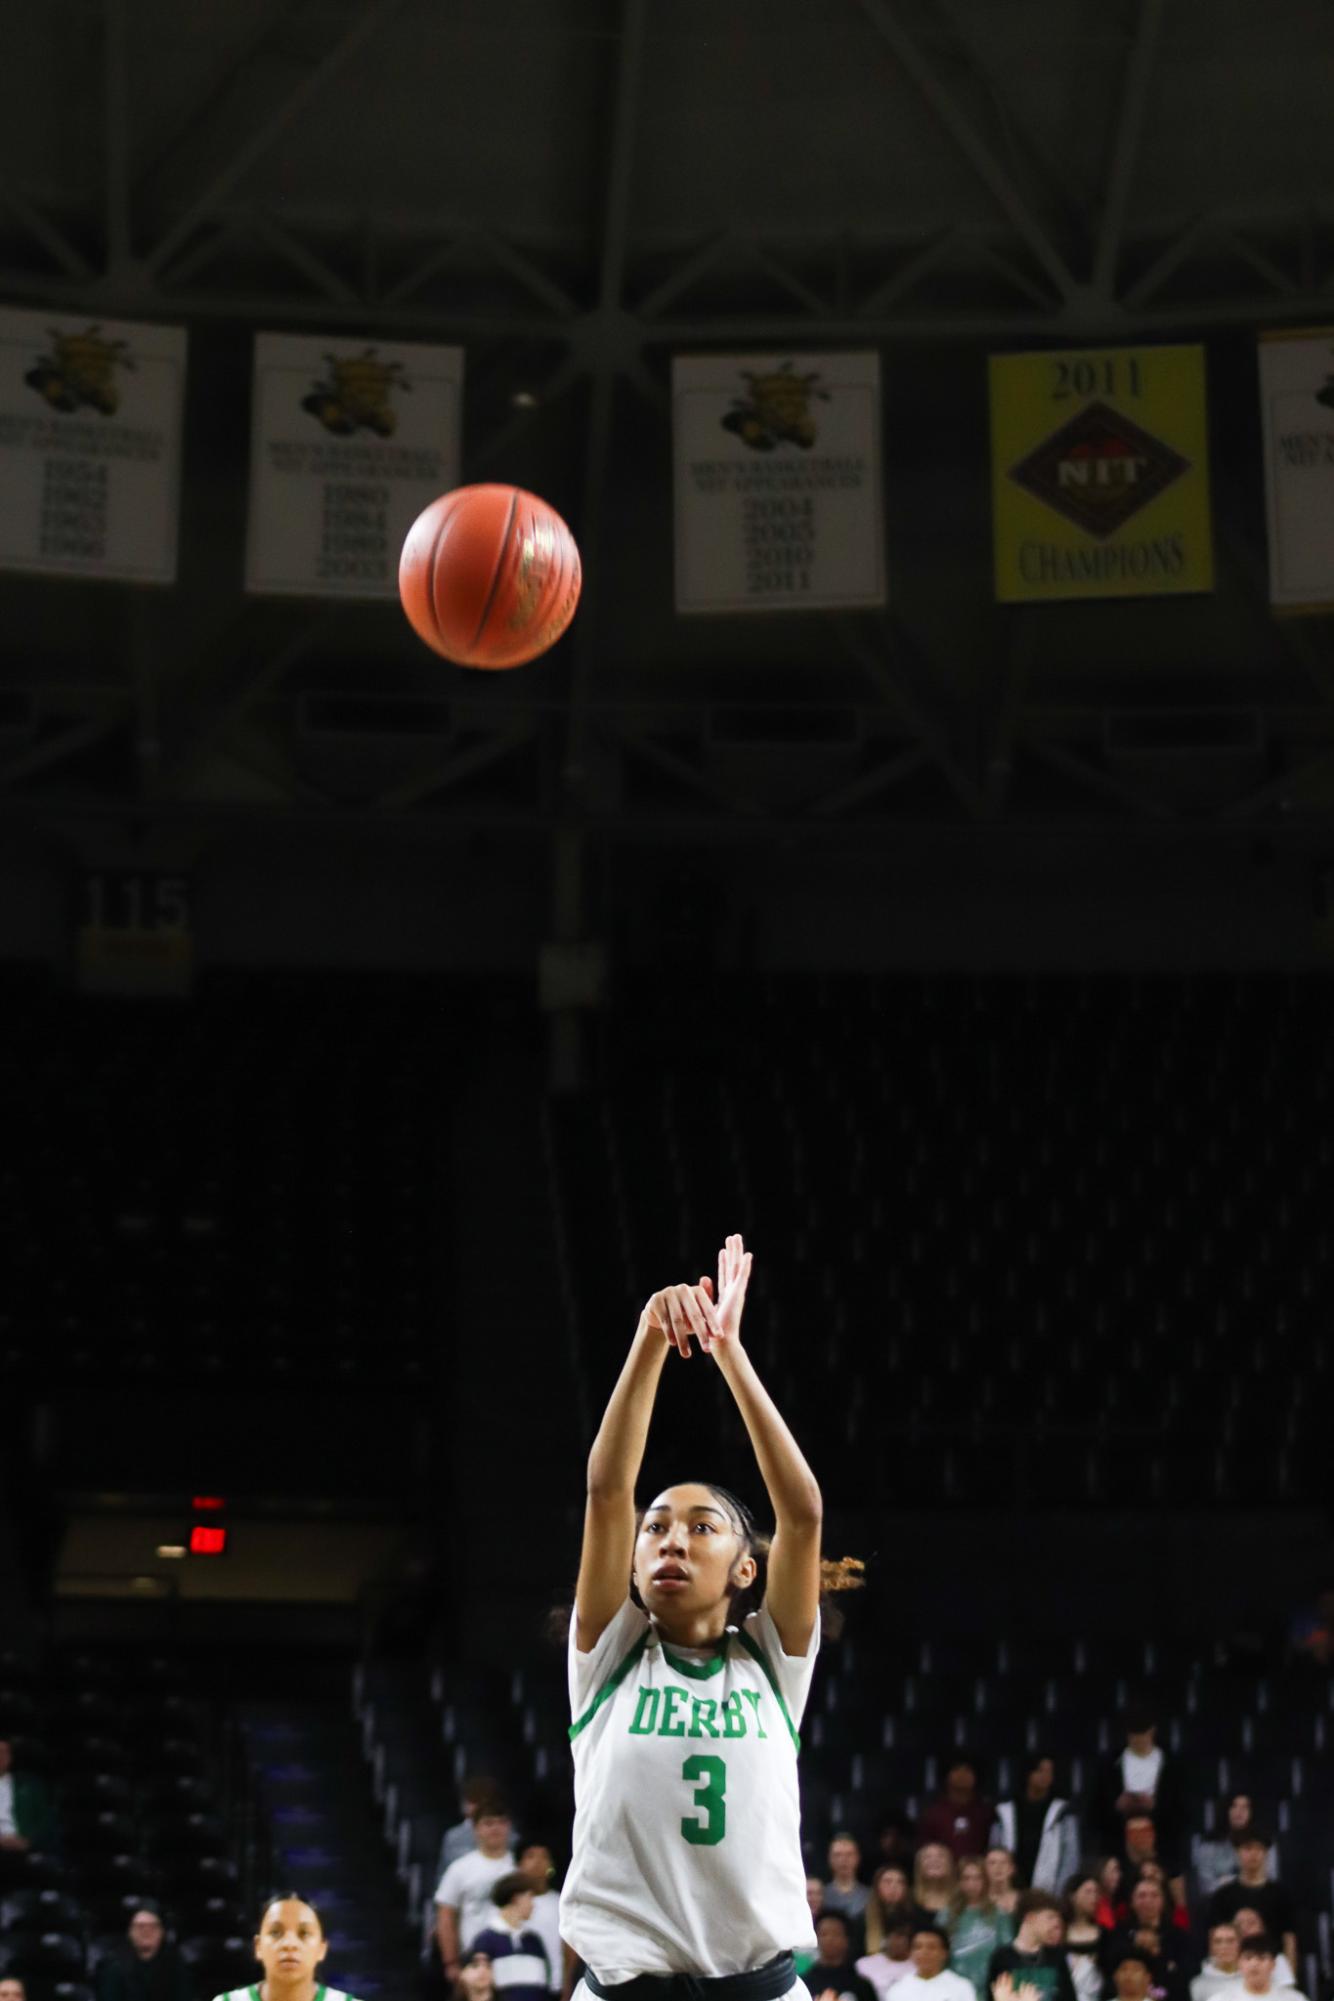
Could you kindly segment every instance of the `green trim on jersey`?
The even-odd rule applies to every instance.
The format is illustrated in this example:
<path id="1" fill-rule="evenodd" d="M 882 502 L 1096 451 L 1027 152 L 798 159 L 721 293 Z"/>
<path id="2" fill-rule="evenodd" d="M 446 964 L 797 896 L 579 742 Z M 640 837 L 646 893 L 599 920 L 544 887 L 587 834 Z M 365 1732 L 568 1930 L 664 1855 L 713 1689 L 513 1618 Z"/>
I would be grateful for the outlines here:
<path id="1" fill-rule="evenodd" d="M 800 1752 L 801 1745 L 799 1736 L 772 1667 L 762 1649 L 749 1633 L 739 1628 L 736 1636 L 760 1666 L 770 1686 L 790 1735 L 796 1751 Z"/>
<path id="2" fill-rule="evenodd" d="M 664 1661 L 676 1672 L 690 1678 L 699 1679 L 710 1678 L 724 1667 L 727 1656 L 727 1644 L 725 1635 L 723 1650 L 707 1662 L 696 1662 L 677 1654 L 670 1649 L 665 1641 L 661 1641 L 661 1650 Z"/>
<path id="3" fill-rule="evenodd" d="M 583 1715 L 569 1726 L 568 1734 L 571 1742 L 581 1733 L 637 1663 L 646 1649 L 652 1634 L 652 1627 L 647 1625 L 643 1634 L 600 1688 L 593 1701 Z"/>
<path id="4" fill-rule="evenodd" d="M 215 1997 L 215 2001 L 262 2001 L 261 1982 L 234 1990 L 228 1990 L 223 1994 Z M 314 2001 L 325 2001 L 329 1990 L 322 1982 L 316 1989 Z M 346 1994 L 343 2001 L 355 2001 L 355 1997 Z M 336 1995 L 342 1990 L 333 1990 Z"/>

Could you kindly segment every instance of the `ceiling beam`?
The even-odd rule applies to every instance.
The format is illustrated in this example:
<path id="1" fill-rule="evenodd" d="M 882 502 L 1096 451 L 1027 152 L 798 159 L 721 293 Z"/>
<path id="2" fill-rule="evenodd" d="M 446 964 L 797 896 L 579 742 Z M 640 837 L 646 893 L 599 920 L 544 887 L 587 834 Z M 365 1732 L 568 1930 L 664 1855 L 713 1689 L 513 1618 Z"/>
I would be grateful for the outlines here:
<path id="1" fill-rule="evenodd" d="M 574 633 L 566 765 L 566 776 L 577 793 L 585 767 L 586 709 L 596 661 L 598 586 L 605 498 L 608 481 L 616 378 L 622 357 L 613 333 L 622 321 L 631 196 L 631 184 L 646 36 L 648 0 L 622 0 L 620 30 L 605 166 L 605 190 L 601 222 L 595 331 L 612 332 L 613 339 L 595 339 L 591 347 L 592 375 L 580 520 L 581 554 L 584 565 L 584 598 Z"/>
<path id="2" fill-rule="evenodd" d="M 68 279 L 78 287 L 78 299 L 81 306 L 86 303 L 88 282 L 93 276 L 92 267 L 67 235 L 8 181 L 0 178 L 0 207 L 7 208 L 26 234 L 43 248 Z M 10 292 L 19 287 L 42 292 L 48 282 L 41 275 L 25 272 L 16 275 L 13 282 L 1 274 L 0 280 Z"/>
<path id="3" fill-rule="evenodd" d="M 380 37 L 407 0 L 365 0 L 353 10 L 347 30 L 322 59 L 281 101 L 212 177 L 159 239 L 146 258 L 150 269 L 161 273 L 175 251 L 183 246 L 199 223 L 210 216 L 258 162 L 308 110 L 312 103 L 366 43 Z"/>
<path id="4" fill-rule="evenodd" d="M 1109 307 L 1114 303 L 1116 280 L 1131 187 L 1138 158 L 1164 13 L 1164 0 L 1140 0 L 1119 103 L 1106 176 L 1106 186 L 1092 270 L 1092 288 L 1099 302 Z"/>
<path id="5" fill-rule="evenodd" d="M 883 646 L 874 644 L 848 615 L 835 615 L 828 621 L 843 649 L 921 743 L 934 763 L 939 767 L 962 806 L 971 817 L 981 814 L 983 804 L 977 785 L 953 749 L 946 729 L 932 716 L 906 684 L 900 664 L 893 660 L 893 641 Z"/>
<path id="6" fill-rule="evenodd" d="M 103 0 L 102 21 L 104 94 L 105 266 L 111 272 L 124 265 L 133 253 L 129 196 L 129 168 L 130 146 L 126 41 L 127 29 L 125 0 Z"/>
<path id="7" fill-rule="evenodd" d="M 1000 206 L 1064 300 L 1075 296 L 1077 282 L 1047 231 L 977 130 L 975 119 L 939 77 L 904 26 L 895 0 L 859 0 L 862 12 L 983 183 Z"/>

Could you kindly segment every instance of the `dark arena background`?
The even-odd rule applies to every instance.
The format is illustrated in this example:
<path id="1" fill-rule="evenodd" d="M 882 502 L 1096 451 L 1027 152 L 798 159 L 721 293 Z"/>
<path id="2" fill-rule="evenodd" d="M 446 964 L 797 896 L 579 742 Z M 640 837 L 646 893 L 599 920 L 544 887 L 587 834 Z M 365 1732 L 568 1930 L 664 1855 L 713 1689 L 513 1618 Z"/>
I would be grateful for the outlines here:
<path id="1" fill-rule="evenodd" d="M 1267 1852 L 1253 1900 L 1305 2001 L 1334 1997 L 1334 1553 L 1329 1355 L 1334 1278 L 1334 16 L 1325 0 L 54 0 L 5 10 L 0 118 L 0 2001 L 202 2001 L 253 1981 L 256 1911 L 290 1884 L 323 1912 L 330 1983 L 367 2001 L 447 2001 L 433 1918 L 442 1840 L 477 1773 L 564 1871 L 573 1809 L 564 1660 L 548 1615 L 572 1596 L 589 1444 L 647 1295 L 710 1270 L 730 1230 L 755 1251 L 745 1341 L 822 1483 L 826 1551 L 867 1565 L 817 1671 L 801 1759 L 806 1866 L 831 1893 L 830 1839 L 854 1835 L 859 1880 L 928 1846 L 940 1799 L 1030 1803 L 1028 1769 L 1045 1752 L 1074 1817 L 1070 1872 L 1122 1869 L 1099 1923 L 1151 1932 L 1154 2001 L 1262 1993 L 1211 1965 L 1210 1921 L 1242 1904 L 1239 1793 Z M 568 634 L 531 666 L 487 674 L 438 659 L 409 629 L 394 587 L 403 530 L 433 492 L 490 480 L 543 495 L 579 539 L 584 597 Z M 719 1371 L 702 1355 L 667 1363 L 642 1485 L 717 1476 L 764 1512 L 754 1462 Z M 1147 1835 L 1117 1815 L 1128 1729 L 1163 1753 Z M 1118 1995 L 1111 1949 L 1082 1965 L 1078 2001 Z M 1171 1887 L 1161 1915 L 1129 1903 L 1144 1858 Z M 164 1942 L 145 1958 L 125 1942 L 147 1902 Z"/>

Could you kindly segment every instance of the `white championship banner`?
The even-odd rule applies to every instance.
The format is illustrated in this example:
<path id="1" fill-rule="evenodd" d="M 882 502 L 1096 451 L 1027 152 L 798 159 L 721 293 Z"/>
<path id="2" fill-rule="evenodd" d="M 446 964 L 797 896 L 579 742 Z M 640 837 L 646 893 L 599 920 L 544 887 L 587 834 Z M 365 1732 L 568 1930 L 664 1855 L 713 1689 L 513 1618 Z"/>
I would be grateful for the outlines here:
<path id="1" fill-rule="evenodd" d="M 1262 335 L 1258 357 L 1263 421 L 1271 603 L 1280 610 L 1324 610 L 1334 603 L 1334 329 Z"/>
<path id="2" fill-rule="evenodd" d="M 424 506 L 459 482 L 463 350 L 452 347 L 262 333 L 255 338 L 249 509 L 245 582 L 250 593 L 390 599 L 396 596 L 399 554 L 407 531 Z"/>
<path id="3" fill-rule="evenodd" d="M 886 595 L 880 448 L 879 356 L 866 352 L 674 358 L 673 367 L 676 609 L 681 613 L 837 609 L 883 605 Z"/>
<path id="4" fill-rule="evenodd" d="M 92 319 L 85 314 L 0 308 L 0 568 L 159 584 L 172 584 L 176 571 L 182 416 L 187 344 L 184 328 Z"/>

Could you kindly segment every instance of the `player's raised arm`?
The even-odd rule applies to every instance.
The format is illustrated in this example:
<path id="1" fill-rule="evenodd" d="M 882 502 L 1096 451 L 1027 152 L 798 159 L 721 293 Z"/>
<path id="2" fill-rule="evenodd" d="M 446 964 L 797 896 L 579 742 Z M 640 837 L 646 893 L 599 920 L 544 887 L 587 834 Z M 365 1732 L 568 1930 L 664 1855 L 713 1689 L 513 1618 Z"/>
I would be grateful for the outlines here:
<path id="1" fill-rule="evenodd" d="M 610 1399 L 589 1455 L 584 1533 L 575 1603 L 576 1644 L 580 1652 L 589 1652 L 626 1599 L 634 1551 L 635 1527 L 634 1488 L 642 1463 L 650 1419 L 662 1366 L 672 1345 L 688 1357 L 692 1334 L 705 1343 L 709 1335 L 702 1296 L 695 1286 L 677 1285 L 654 1294 L 643 1309 L 628 1355 Z"/>
<path id="2" fill-rule="evenodd" d="M 716 1299 L 711 1309 L 706 1308 L 709 1326 L 703 1343 L 724 1374 L 747 1429 L 774 1514 L 776 1527 L 769 1553 L 765 1603 L 775 1623 L 785 1654 L 804 1657 L 818 1619 L 821 1584 L 822 1497 L 814 1474 L 740 1342 L 740 1324 L 753 1260 L 739 1235 L 729 1237 L 720 1253 Z"/>

